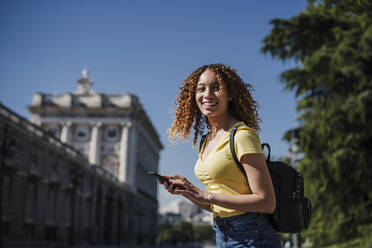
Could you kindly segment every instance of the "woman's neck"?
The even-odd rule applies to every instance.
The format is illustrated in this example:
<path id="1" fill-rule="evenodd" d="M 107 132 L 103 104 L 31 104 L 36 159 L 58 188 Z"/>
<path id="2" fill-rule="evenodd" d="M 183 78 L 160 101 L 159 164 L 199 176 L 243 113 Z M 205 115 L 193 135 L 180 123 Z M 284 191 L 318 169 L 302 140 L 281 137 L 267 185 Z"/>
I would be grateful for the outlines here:
<path id="1" fill-rule="evenodd" d="M 223 130 L 223 131 L 227 131 L 231 126 L 235 124 L 238 120 L 233 117 L 234 116 L 228 115 L 223 118 L 208 118 L 208 121 L 210 125 L 212 134 L 215 134 Z"/>

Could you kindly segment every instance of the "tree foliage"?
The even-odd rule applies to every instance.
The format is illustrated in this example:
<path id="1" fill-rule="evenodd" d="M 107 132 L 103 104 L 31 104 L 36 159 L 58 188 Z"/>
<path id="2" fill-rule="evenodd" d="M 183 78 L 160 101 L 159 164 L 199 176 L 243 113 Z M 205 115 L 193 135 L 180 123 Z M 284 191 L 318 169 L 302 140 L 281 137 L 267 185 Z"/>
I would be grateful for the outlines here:
<path id="1" fill-rule="evenodd" d="M 178 224 L 174 226 L 170 225 L 167 221 L 165 221 L 159 224 L 159 231 L 157 239 L 157 244 L 168 244 L 172 245 L 183 244 L 194 242 L 200 242 L 198 243 L 209 242 L 214 242 L 215 237 L 215 233 L 211 226 L 207 224 L 199 225 L 194 225 L 186 221 L 182 221 L 178 223 Z"/>
<path id="2" fill-rule="evenodd" d="M 211 226 L 212 225 L 206 224 L 202 224 L 200 225 L 194 225 L 194 238 L 196 242 L 215 242 L 215 232 Z"/>
<path id="3" fill-rule="evenodd" d="M 321 1 L 308 1 L 308 6 L 304 11 L 289 19 L 275 19 L 270 22 L 273 26 L 270 34 L 264 38 L 262 51 L 280 60 L 296 60 L 297 66 L 282 73 L 281 77 L 286 89 L 294 91 L 296 95 L 299 126 L 295 129 L 289 130 L 285 137 L 289 137 L 294 133 L 299 142 L 300 152 L 304 155 L 299 164 L 305 178 L 305 194 L 309 196 L 314 206 L 311 226 L 304 234 L 310 237 L 317 247 L 345 242 L 352 239 L 360 240 L 356 244 L 363 248 L 363 243 L 370 242 L 372 226 L 372 120 L 372 1 L 368 0 L 325 0 Z"/>

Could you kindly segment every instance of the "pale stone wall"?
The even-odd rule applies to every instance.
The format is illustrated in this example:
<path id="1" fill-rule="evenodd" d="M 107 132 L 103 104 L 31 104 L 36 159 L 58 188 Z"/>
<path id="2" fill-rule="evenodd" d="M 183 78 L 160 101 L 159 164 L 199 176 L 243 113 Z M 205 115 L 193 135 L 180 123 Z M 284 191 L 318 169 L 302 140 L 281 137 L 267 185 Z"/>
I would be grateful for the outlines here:
<path id="1" fill-rule="evenodd" d="M 136 192 L 125 182 L 121 182 L 101 167 L 90 165 L 88 159 L 80 154 L 76 150 L 50 135 L 41 128 L 32 124 L 0 104 L 0 192 L 1 196 L 0 213 L 1 220 L 0 239 L 0 245 L 6 246 L 15 245 L 21 246 L 32 245 L 97 245 L 144 244 L 154 243 L 156 239 L 157 213 L 156 187 L 152 180 L 147 180 Z M 131 158 L 146 169 L 157 169 L 158 156 L 155 150 L 141 141 L 134 143 L 138 147 L 144 145 L 144 151 L 149 154 L 138 160 Z M 101 151 L 103 155 L 110 153 L 111 141 L 105 142 Z M 141 127 L 134 125 L 136 132 L 141 136 Z M 120 145 L 114 145 L 114 153 L 120 150 Z M 63 133 L 63 127 L 59 126 L 59 135 Z M 74 138 L 65 134 L 67 139 Z"/>

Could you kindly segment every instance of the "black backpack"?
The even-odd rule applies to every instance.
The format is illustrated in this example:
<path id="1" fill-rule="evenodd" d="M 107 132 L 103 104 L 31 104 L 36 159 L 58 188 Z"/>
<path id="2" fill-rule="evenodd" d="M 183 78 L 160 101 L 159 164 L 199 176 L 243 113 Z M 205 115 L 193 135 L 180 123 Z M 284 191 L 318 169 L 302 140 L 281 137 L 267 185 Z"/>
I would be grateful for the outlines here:
<path id="1" fill-rule="evenodd" d="M 312 206 L 310 200 L 304 196 L 304 184 L 303 175 L 293 167 L 281 161 L 270 161 L 270 147 L 267 143 L 262 144 L 262 150 L 266 145 L 268 149 L 268 154 L 266 161 L 270 173 L 274 188 L 276 197 L 276 210 L 271 214 L 265 214 L 265 216 L 273 226 L 277 232 L 284 233 L 298 233 L 308 228 L 310 222 Z M 234 136 L 239 126 L 235 126 L 232 130 L 230 136 L 230 149 L 235 162 L 246 177 L 246 174 L 242 165 L 239 161 L 236 155 L 234 143 Z"/>

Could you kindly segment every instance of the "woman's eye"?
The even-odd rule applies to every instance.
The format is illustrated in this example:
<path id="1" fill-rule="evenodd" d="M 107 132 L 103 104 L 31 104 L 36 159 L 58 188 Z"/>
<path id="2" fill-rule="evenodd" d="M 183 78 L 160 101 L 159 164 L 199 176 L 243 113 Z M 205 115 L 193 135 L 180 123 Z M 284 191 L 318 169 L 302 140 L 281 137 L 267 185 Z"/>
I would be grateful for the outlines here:
<path id="1" fill-rule="evenodd" d="M 204 90 L 204 88 L 200 87 L 202 88 L 199 88 L 195 89 L 199 92 L 205 91 Z"/>

